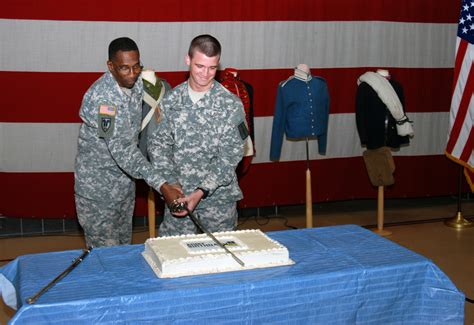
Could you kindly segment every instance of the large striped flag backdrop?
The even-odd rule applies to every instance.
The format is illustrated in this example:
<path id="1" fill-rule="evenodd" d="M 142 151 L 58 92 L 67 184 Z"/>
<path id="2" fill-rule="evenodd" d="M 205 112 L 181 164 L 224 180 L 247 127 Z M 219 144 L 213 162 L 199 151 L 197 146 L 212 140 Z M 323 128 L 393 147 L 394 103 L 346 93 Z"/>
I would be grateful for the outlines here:
<path id="1" fill-rule="evenodd" d="M 447 156 L 465 167 L 465 174 L 473 192 L 474 190 L 474 156 L 473 152 L 474 144 L 474 131 L 473 127 L 474 117 L 474 69 L 473 65 L 474 61 L 474 2 L 463 0 L 461 7 L 461 12 L 457 34 L 456 53 L 453 86 L 453 93 L 451 105 L 451 109 L 449 129 L 450 131 L 446 151 Z"/>
<path id="2" fill-rule="evenodd" d="M 241 203 L 242 208 L 305 203 L 306 150 L 304 142 L 284 141 L 280 162 L 268 161 L 276 90 L 279 82 L 289 77 L 298 63 L 308 64 L 314 75 L 326 78 L 331 99 L 327 151 L 325 156 L 318 155 L 316 139 L 309 142 L 311 166 L 313 202 L 376 197 L 377 191 L 371 186 L 362 158 L 362 151 L 355 125 L 355 97 L 358 77 L 365 72 L 381 68 L 388 69 L 404 88 L 407 115 L 414 121 L 415 136 L 408 146 L 394 152 L 396 168 L 394 185 L 386 189 L 386 197 L 436 196 L 456 193 L 458 169 L 444 154 L 448 129 L 458 14 L 460 1 L 400 0 L 375 1 L 371 0 L 242 0 L 236 1 L 208 0 L 204 2 L 179 0 L 125 1 L 3 0 L 0 14 L 0 215 L 23 217 L 74 217 L 73 175 L 79 120 L 78 112 L 84 91 L 106 70 L 107 46 L 115 37 L 128 36 L 137 41 L 144 65 L 157 71 L 174 86 L 186 79 L 185 55 L 190 40 L 198 34 L 209 33 L 217 37 L 223 45 L 221 68 L 232 67 L 240 70 L 240 77 L 254 87 L 254 116 L 256 155 L 248 173 L 240 182 L 245 196 Z M 138 192 L 137 214 L 145 214 L 144 193 Z"/>

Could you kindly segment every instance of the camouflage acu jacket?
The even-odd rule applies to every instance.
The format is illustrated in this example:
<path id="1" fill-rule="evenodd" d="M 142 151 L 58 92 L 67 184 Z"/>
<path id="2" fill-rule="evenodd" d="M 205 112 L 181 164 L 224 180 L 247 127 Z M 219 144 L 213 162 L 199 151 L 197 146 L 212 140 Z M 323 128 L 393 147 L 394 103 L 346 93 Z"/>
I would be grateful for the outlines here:
<path id="1" fill-rule="evenodd" d="M 235 169 L 243 155 L 244 140 L 248 134 L 244 121 L 245 116 L 241 101 L 238 97 L 231 93 L 215 80 L 209 92 L 194 105 L 188 93 L 188 82 L 184 82 L 172 90 L 162 103 L 162 119 L 152 136 L 148 141 L 148 151 L 154 165 L 166 179 L 172 182 L 178 182 L 182 185 L 184 193 L 188 194 L 199 187 L 209 190 L 209 196 L 200 202 L 199 207 L 215 206 L 220 203 L 236 201 L 242 198 L 242 193 L 238 185 Z"/>
<path id="2" fill-rule="evenodd" d="M 80 111 L 80 116 L 83 122 L 80 128 L 78 143 L 78 150 L 75 163 L 75 191 L 77 195 L 96 200 L 119 201 L 130 195 L 134 195 L 135 188 L 134 179 L 143 179 L 155 188 L 160 186 L 165 181 L 145 158 L 137 146 L 142 114 L 142 101 L 143 85 L 140 77 L 131 90 L 131 96 L 127 96 L 121 89 L 111 73 L 107 72 L 90 87 L 84 96 Z"/>

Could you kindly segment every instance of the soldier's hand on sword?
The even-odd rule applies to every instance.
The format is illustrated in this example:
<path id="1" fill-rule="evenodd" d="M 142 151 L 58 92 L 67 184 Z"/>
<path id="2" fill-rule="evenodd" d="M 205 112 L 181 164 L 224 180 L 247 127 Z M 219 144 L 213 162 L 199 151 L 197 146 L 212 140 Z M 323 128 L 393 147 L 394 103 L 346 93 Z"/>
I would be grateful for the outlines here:
<path id="1" fill-rule="evenodd" d="M 169 207 L 172 214 L 178 217 L 184 217 L 189 213 L 186 211 L 193 211 L 199 203 L 202 198 L 203 198 L 204 194 L 201 189 L 197 189 L 185 197 L 180 198 L 173 201 Z"/>
<path id="2" fill-rule="evenodd" d="M 187 204 L 187 208 L 192 212 L 197 206 L 201 200 L 203 198 L 204 194 L 200 189 L 197 189 L 184 198 Z"/>
<path id="3" fill-rule="evenodd" d="M 183 197 L 184 195 L 180 185 L 178 184 L 171 184 L 165 183 L 160 187 L 160 191 L 163 196 L 165 203 L 169 206 L 171 206 L 175 200 Z"/>

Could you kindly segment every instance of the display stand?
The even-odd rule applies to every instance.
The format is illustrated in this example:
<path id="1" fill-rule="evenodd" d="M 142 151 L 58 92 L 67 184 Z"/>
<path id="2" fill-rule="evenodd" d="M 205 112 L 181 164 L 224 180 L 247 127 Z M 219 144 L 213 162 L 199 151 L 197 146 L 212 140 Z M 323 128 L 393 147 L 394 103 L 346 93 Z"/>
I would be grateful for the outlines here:
<path id="1" fill-rule="evenodd" d="M 149 187 L 148 198 L 147 196 L 148 212 L 149 232 L 149 237 L 151 238 L 155 238 L 156 236 L 156 208 L 154 191 L 152 187 Z"/>
<path id="2" fill-rule="evenodd" d="M 329 116 L 329 94 L 325 79 L 317 76 L 312 76 L 309 66 L 303 63 L 297 65 L 294 70 L 294 74 L 286 80 L 279 83 L 275 105 L 275 110 L 273 119 L 272 138 L 270 150 L 270 160 L 274 161 L 280 159 L 281 150 L 284 134 L 286 133 L 287 139 L 295 141 L 306 139 L 306 158 L 307 162 L 306 175 L 306 228 L 313 228 L 313 215 L 312 188 L 309 149 L 309 139 L 318 139 L 318 152 L 323 155 L 326 154 L 327 135 Z"/>
<path id="3" fill-rule="evenodd" d="M 311 177 L 310 165 L 309 156 L 309 146 L 308 141 L 309 143 L 308 137 L 306 137 L 306 155 L 307 159 L 306 180 L 306 228 L 312 228 L 313 226 L 313 219 L 312 204 Z"/>
<path id="4" fill-rule="evenodd" d="M 395 168 L 394 160 L 391 154 L 391 149 L 400 148 L 401 145 L 408 144 L 410 139 L 414 134 L 411 122 L 406 115 L 403 107 L 404 103 L 403 89 L 387 69 L 377 69 L 376 72 L 369 71 L 361 75 L 357 81 L 358 86 L 356 96 L 356 125 L 362 145 L 368 148 L 363 154 L 370 181 L 373 186 L 378 187 L 377 212 L 377 228 L 375 232 L 382 236 L 387 236 L 392 233 L 383 229 L 384 223 L 384 186 L 390 186 L 395 182 L 393 175 Z"/>
<path id="5" fill-rule="evenodd" d="M 377 209 L 377 228 L 374 232 L 382 236 L 388 236 L 392 234 L 391 232 L 383 229 L 384 225 L 384 186 L 378 186 L 378 190 Z"/>
<path id="6" fill-rule="evenodd" d="M 459 230 L 463 229 L 468 228 L 474 227 L 474 223 L 469 221 L 470 220 L 465 219 L 462 213 L 461 200 L 462 192 L 461 183 L 462 185 L 463 172 L 464 168 L 461 164 L 459 167 L 458 187 L 457 210 L 455 217 L 445 220 L 445 225 Z"/>

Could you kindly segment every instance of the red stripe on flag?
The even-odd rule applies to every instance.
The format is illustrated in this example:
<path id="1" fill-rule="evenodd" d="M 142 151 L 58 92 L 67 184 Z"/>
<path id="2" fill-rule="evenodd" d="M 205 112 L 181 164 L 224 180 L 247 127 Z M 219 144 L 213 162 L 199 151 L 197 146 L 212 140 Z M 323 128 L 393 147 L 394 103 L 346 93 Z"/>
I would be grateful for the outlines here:
<path id="1" fill-rule="evenodd" d="M 462 94 L 462 98 L 458 109 L 456 115 L 455 120 L 450 133 L 449 140 L 447 146 L 447 152 L 451 154 L 455 146 L 458 141 L 464 141 L 467 139 L 460 139 L 459 136 L 465 120 L 467 113 L 469 109 L 469 105 L 474 91 L 474 70 L 471 64 L 466 84 L 464 90 Z"/>
<path id="2" fill-rule="evenodd" d="M 16 217 L 51 218 L 75 217 L 74 196 L 74 180 L 73 173 L 0 173 L 0 196 L 3 200 L 0 209 L 0 215 Z M 280 162 L 251 165 L 249 171 L 240 182 L 245 197 L 240 203 L 241 207 L 259 207 L 305 203 L 305 179 L 306 161 L 296 161 L 292 162 Z M 457 193 L 458 183 L 459 167 L 442 155 L 434 156 L 417 156 L 407 157 L 395 156 L 395 184 L 386 188 L 386 198 L 452 195 Z M 332 159 L 311 161 L 313 202 L 369 198 L 377 198 L 377 188 L 371 185 L 362 157 Z M 137 193 L 137 205 L 135 215 L 146 215 L 146 191 L 139 186 Z M 25 204 L 25 189 L 27 189 L 28 204 Z M 291 188 L 291 191 L 282 191 L 286 188 Z M 341 184 L 351 184 L 351 186 L 341 186 Z M 432 177 L 435 170 L 437 177 Z M 468 188 L 464 185 L 463 190 Z"/>
<path id="3" fill-rule="evenodd" d="M 389 1 L 357 0 L 318 0 L 238 0 L 227 1 L 217 0 L 208 0 L 204 3 L 181 0 L 162 0 L 158 1 L 136 0 L 131 7 L 128 0 L 103 1 L 91 0 L 70 1 L 58 0 L 39 1 L 25 0 L 3 0 L 0 18 L 13 19 L 70 20 L 87 21 L 131 21 L 142 22 L 203 21 L 355 21 L 371 20 L 376 21 L 453 23 L 458 21 L 460 1 L 407 0 Z"/>
<path id="4" fill-rule="evenodd" d="M 80 122 L 78 114 L 83 95 L 89 87 L 102 73 L 56 73 L 34 72 L 0 72 L 0 89 L 9 89 L 3 93 L 0 115 L 0 122 L 47 123 L 75 123 Z M 393 68 L 389 70 L 393 77 L 403 85 L 404 89 L 406 108 L 407 112 L 448 112 L 450 104 L 450 91 L 452 80 L 452 69 L 445 68 L 435 69 Z M 355 113 L 355 96 L 357 88 L 356 82 L 358 77 L 367 71 L 373 71 L 377 68 L 363 67 L 365 68 L 312 69 L 313 75 L 322 76 L 327 82 L 331 98 L 330 109 L 331 114 L 344 113 Z M 272 116 L 274 111 L 274 102 L 279 82 L 294 74 L 292 69 L 276 69 L 272 70 L 240 70 L 240 77 L 254 87 L 254 112 L 256 117 Z M 165 72 L 157 74 L 162 78 L 166 79 L 171 85 L 175 86 L 186 79 L 187 72 Z M 21 101 L 26 95 L 30 98 L 34 98 L 34 104 Z M 55 87 L 54 97 L 51 92 L 51 84 Z"/>
<path id="5" fill-rule="evenodd" d="M 465 162 L 468 162 L 473 151 L 474 145 L 474 129 L 472 128 L 470 129 L 469 135 L 464 146 L 462 153 L 459 159 Z"/>
<path id="6" fill-rule="evenodd" d="M 461 39 L 456 53 L 453 82 L 453 93 L 458 82 L 459 76 L 464 58 L 468 47 L 469 43 L 462 39 Z"/>
<path id="7" fill-rule="evenodd" d="M 3 94 L 0 115 L 0 122 L 49 123 L 74 123 L 81 122 L 78 115 L 83 96 L 92 83 L 102 75 L 102 73 L 57 73 L 35 72 L 0 72 L 0 88 L 10 90 Z M 164 73 L 163 77 L 172 84 L 176 84 L 186 78 L 186 72 Z M 25 98 L 25 94 L 29 98 L 34 98 L 34 101 L 26 103 L 18 99 Z M 51 86 L 54 85 L 54 95 L 53 95 Z"/>

